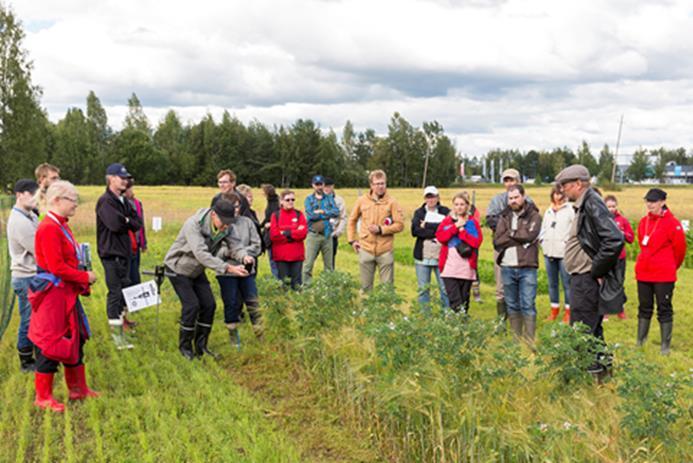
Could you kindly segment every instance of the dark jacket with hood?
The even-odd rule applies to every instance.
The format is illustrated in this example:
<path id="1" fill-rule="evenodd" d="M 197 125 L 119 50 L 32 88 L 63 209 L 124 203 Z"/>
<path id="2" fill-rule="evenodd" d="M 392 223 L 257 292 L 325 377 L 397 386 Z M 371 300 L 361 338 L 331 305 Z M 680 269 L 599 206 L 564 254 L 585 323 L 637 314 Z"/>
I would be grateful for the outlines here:
<path id="1" fill-rule="evenodd" d="M 416 260 L 423 260 L 423 244 L 425 240 L 434 239 L 436 238 L 436 231 L 440 223 L 425 223 L 425 227 L 421 227 L 420 224 L 425 218 L 427 212 L 425 203 L 414 212 L 411 225 L 411 235 L 416 238 L 413 254 Z M 450 213 L 450 209 L 439 204 L 436 207 L 439 214 L 446 216 Z"/>
<path id="2" fill-rule="evenodd" d="M 500 265 L 507 249 L 513 247 L 517 248 L 518 267 L 523 267 L 538 268 L 539 264 L 538 253 L 539 248 L 538 239 L 541 229 L 542 218 L 536 206 L 531 202 L 526 202 L 518 217 L 517 226 L 516 230 L 512 229 L 513 210 L 509 206 L 499 215 L 493 241 L 494 248 L 499 252 L 497 262 Z"/>
<path id="3" fill-rule="evenodd" d="M 110 258 L 117 257 L 129 259 L 131 255 L 131 244 L 129 230 L 136 232 L 142 227 L 142 222 L 136 211 L 125 198 L 120 199 L 108 187 L 105 192 L 98 200 L 96 206 L 96 228 L 98 253 L 101 258 Z"/>

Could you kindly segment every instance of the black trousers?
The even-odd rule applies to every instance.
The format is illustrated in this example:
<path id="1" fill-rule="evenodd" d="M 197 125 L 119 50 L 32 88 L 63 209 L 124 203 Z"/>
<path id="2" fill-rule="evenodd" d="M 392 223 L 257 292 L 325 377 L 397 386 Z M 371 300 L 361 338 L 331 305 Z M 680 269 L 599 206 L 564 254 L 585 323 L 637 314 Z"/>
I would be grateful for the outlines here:
<path id="1" fill-rule="evenodd" d="M 333 267 L 336 267 L 336 256 L 338 248 L 338 237 L 334 237 L 332 238 L 333 242 Z"/>
<path id="2" fill-rule="evenodd" d="M 36 360 L 35 364 L 37 372 L 42 373 L 56 373 L 61 362 L 54 360 L 45 357 L 40 349 L 36 347 Z M 78 361 L 73 364 L 69 364 L 63 363 L 64 367 L 70 368 L 78 366 L 83 364 L 83 352 L 84 340 L 80 340 L 79 353 Z"/>
<path id="3" fill-rule="evenodd" d="M 118 320 L 120 317 L 125 307 L 125 300 L 121 290 L 131 285 L 130 276 L 130 259 L 121 257 L 106 257 L 101 259 L 105 274 L 105 281 L 108 289 L 107 298 L 107 315 L 109 320 Z"/>
<path id="4" fill-rule="evenodd" d="M 280 261 L 275 261 L 278 271 L 279 278 L 283 283 L 288 277 L 290 280 L 291 288 L 294 290 L 298 290 L 302 283 L 302 267 L 303 261 L 288 262 Z"/>
<path id="5" fill-rule="evenodd" d="M 194 328 L 197 322 L 211 326 L 213 322 L 216 306 L 216 302 L 209 282 L 204 272 L 195 278 L 192 278 L 180 275 L 173 277 L 168 277 L 172 285 L 182 304 L 181 319 L 181 326 L 188 328 Z"/>
<path id="6" fill-rule="evenodd" d="M 444 277 L 442 278 L 445 288 L 452 310 L 456 312 L 464 311 L 466 314 L 469 310 L 470 300 L 470 293 L 472 285 L 474 281 L 470 280 Z"/>
<path id="7" fill-rule="evenodd" d="M 588 273 L 583 274 L 572 274 L 570 278 L 570 321 L 571 325 L 577 322 L 583 323 L 589 327 L 591 334 L 600 339 L 604 339 L 602 323 L 603 316 L 599 314 L 598 308 L 599 304 L 599 283 Z"/>
<path id="8" fill-rule="evenodd" d="M 639 302 L 638 317 L 644 319 L 651 320 L 654 310 L 654 300 L 656 297 L 657 307 L 657 320 L 661 323 L 671 322 L 673 319 L 673 309 L 672 302 L 675 283 L 650 283 L 637 281 L 637 285 Z"/>

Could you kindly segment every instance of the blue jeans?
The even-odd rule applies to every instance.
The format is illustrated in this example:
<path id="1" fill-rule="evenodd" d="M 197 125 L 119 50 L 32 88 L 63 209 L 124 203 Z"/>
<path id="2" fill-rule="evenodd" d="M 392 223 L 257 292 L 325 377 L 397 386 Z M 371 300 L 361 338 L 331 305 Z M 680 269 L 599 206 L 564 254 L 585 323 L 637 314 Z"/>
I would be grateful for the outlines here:
<path id="1" fill-rule="evenodd" d="M 268 259 L 270 267 L 271 273 L 275 278 L 279 279 L 279 275 L 278 268 L 276 263 L 273 259 L 272 256 L 272 250 L 270 247 L 267 251 Z"/>
<path id="2" fill-rule="evenodd" d="M 434 266 L 415 264 L 416 275 L 418 286 L 418 301 L 423 311 L 430 311 L 430 293 L 431 273 L 434 273 L 436 278 L 440 293 L 441 305 L 446 308 L 450 306 L 448 297 L 445 291 L 445 287 L 441 279 L 438 266 Z"/>
<path id="3" fill-rule="evenodd" d="M 24 350 L 33 347 L 33 343 L 28 339 L 28 335 L 31 313 L 31 306 L 28 297 L 28 292 L 29 284 L 33 277 L 28 277 L 24 278 L 12 278 L 11 283 L 18 300 L 18 307 L 20 315 L 20 323 L 18 333 L 17 350 Z"/>
<path id="4" fill-rule="evenodd" d="M 247 277 L 217 276 L 217 280 L 219 284 L 221 295 L 224 305 L 224 319 L 226 324 L 233 323 L 239 323 L 241 319 L 241 315 L 243 304 L 246 303 L 252 322 L 254 320 L 258 299 L 258 294 L 255 275 L 251 275 Z"/>
<path id="5" fill-rule="evenodd" d="M 524 316 L 532 316 L 536 317 L 536 309 L 535 302 L 537 290 L 537 268 L 501 267 L 501 271 L 504 289 L 504 294 L 507 311 L 520 313 Z"/>
<path id="6" fill-rule="evenodd" d="M 560 298 L 559 277 L 562 283 L 564 292 L 564 305 L 569 308 L 570 304 L 570 276 L 565 269 L 564 262 L 562 258 L 545 257 L 545 262 L 548 281 L 550 302 L 553 307 L 558 307 L 560 304 Z"/>

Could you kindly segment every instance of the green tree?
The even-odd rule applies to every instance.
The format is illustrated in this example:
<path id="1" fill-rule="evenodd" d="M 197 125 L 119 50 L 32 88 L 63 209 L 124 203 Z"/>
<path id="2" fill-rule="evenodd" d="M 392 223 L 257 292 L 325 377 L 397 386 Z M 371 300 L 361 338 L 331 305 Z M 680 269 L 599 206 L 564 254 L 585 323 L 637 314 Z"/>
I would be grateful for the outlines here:
<path id="1" fill-rule="evenodd" d="M 615 160 L 614 155 L 610 150 L 608 144 L 605 144 L 600 152 L 599 160 L 598 165 L 598 176 L 600 180 L 605 181 L 610 181 L 614 167 Z"/>
<path id="2" fill-rule="evenodd" d="M 95 177 L 96 172 L 91 171 L 97 168 L 94 148 L 91 143 L 89 123 L 80 108 L 69 108 L 64 118 L 55 126 L 55 151 L 51 161 L 60 167 L 62 177 L 77 184 L 91 183 L 90 179 Z M 100 170 L 101 182 L 102 184 L 104 171 Z"/>
<path id="3" fill-rule="evenodd" d="M 182 124 L 178 116 L 175 111 L 169 110 L 157 127 L 153 137 L 154 146 L 167 158 L 170 163 L 172 175 L 170 182 L 178 184 L 189 185 L 192 183 L 196 169 L 194 156 L 187 149 L 186 140 L 187 130 Z"/>
<path id="4" fill-rule="evenodd" d="M 129 129 L 138 130 L 149 135 L 151 134 L 151 127 L 148 119 L 144 111 L 140 101 L 136 94 L 132 93 L 131 97 L 128 100 L 128 112 L 124 121 L 124 129 Z"/>
<path id="5" fill-rule="evenodd" d="M 85 177 L 85 181 L 91 184 L 99 184 L 103 182 L 104 173 L 110 157 L 110 143 L 113 132 L 108 124 L 108 120 L 106 112 L 99 99 L 93 91 L 90 91 L 87 97 L 86 110 L 86 118 L 88 126 L 89 136 L 89 151 L 92 153 L 89 167 Z"/>
<path id="6" fill-rule="evenodd" d="M 589 146 L 587 142 L 583 140 L 580 146 L 577 151 L 577 162 L 582 165 L 586 167 L 592 176 L 597 176 L 599 173 L 599 168 L 598 164 L 596 160 L 592 154 Z"/>
<path id="7" fill-rule="evenodd" d="M 633 158 L 627 170 L 627 175 L 633 180 L 637 181 L 641 181 L 647 177 L 649 169 L 651 168 L 648 155 L 647 150 L 640 148 L 634 153 Z"/>
<path id="8" fill-rule="evenodd" d="M 32 65 L 22 44 L 25 36 L 22 26 L 10 8 L 0 2 L 0 189 L 8 187 L 16 178 L 33 176 L 33 169 L 36 164 L 49 160 L 49 151 L 52 145 L 50 125 L 44 111 L 40 106 L 41 88 L 32 84 L 31 77 Z"/>

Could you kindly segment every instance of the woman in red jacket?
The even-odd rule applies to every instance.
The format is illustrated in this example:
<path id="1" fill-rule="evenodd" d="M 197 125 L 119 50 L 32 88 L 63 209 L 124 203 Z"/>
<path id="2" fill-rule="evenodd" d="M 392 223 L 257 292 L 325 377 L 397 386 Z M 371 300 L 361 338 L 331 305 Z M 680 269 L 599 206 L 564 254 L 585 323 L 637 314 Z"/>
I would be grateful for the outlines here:
<path id="1" fill-rule="evenodd" d="M 648 334 L 651 320 L 654 310 L 654 298 L 657 302 L 657 318 L 660 324 L 661 342 L 661 354 L 669 355 L 673 326 L 673 315 L 672 298 L 678 270 L 686 257 L 686 238 L 680 223 L 669 210 L 665 203 L 667 194 L 663 190 L 655 188 L 648 191 L 645 197 L 648 214 L 641 219 L 638 228 L 638 238 L 641 249 L 636 262 L 635 271 L 638 288 L 639 305 L 637 343 L 639 346 L 644 344 Z"/>
<path id="2" fill-rule="evenodd" d="M 629 244 L 633 242 L 635 236 L 629 221 L 622 215 L 618 209 L 618 202 L 615 196 L 609 195 L 603 198 L 608 209 L 613 216 L 614 220 L 624 235 L 625 242 Z M 625 281 L 626 265 L 626 248 L 624 246 L 619 257 L 616 270 L 619 274 L 622 281 Z M 619 319 L 626 319 L 624 308 L 621 308 L 621 310 L 617 315 Z M 604 314 L 603 321 L 607 321 L 609 316 Z"/>
<path id="3" fill-rule="evenodd" d="M 35 380 L 36 396 L 35 405 L 59 412 L 64 411 L 64 405 L 55 400 L 52 394 L 53 379 L 59 364 L 63 362 L 70 400 L 79 400 L 100 395 L 87 387 L 83 361 L 83 344 L 89 336 L 89 328 L 86 316 L 79 300 L 79 295 L 89 295 L 89 287 L 96 279 L 94 272 L 86 269 L 87 262 L 67 223 L 69 218 L 74 215 L 78 205 L 78 195 L 74 186 L 65 180 L 52 183 L 46 193 L 48 212 L 38 227 L 35 238 L 35 253 L 38 273 L 31 282 L 29 298 L 32 306 L 32 313 L 29 331 L 29 337 L 37 349 Z"/>
<path id="4" fill-rule="evenodd" d="M 291 289 L 298 290 L 302 283 L 302 264 L 304 260 L 304 243 L 307 233 L 307 223 L 304 215 L 298 210 L 294 209 L 295 199 L 295 193 L 290 190 L 284 190 L 280 196 L 281 209 L 270 216 L 270 237 L 272 244 L 272 259 L 276 262 L 279 279 L 283 281 L 290 277 Z"/>
<path id="5" fill-rule="evenodd" d="M 453 207 L 451 212 L 439 225 L 436 232 L 436 239 L 441 245 L 439 264 L 441 275 L 450 303 L 450 307 L 456 312 L 469 313 L 470 291 L 473 283 L 477 278 L 478 250 L 483 240 L 480 226 L 476 218 L 470 214 L 470 201 L 467 192 L 459 192 L 453 199 Z"/>

